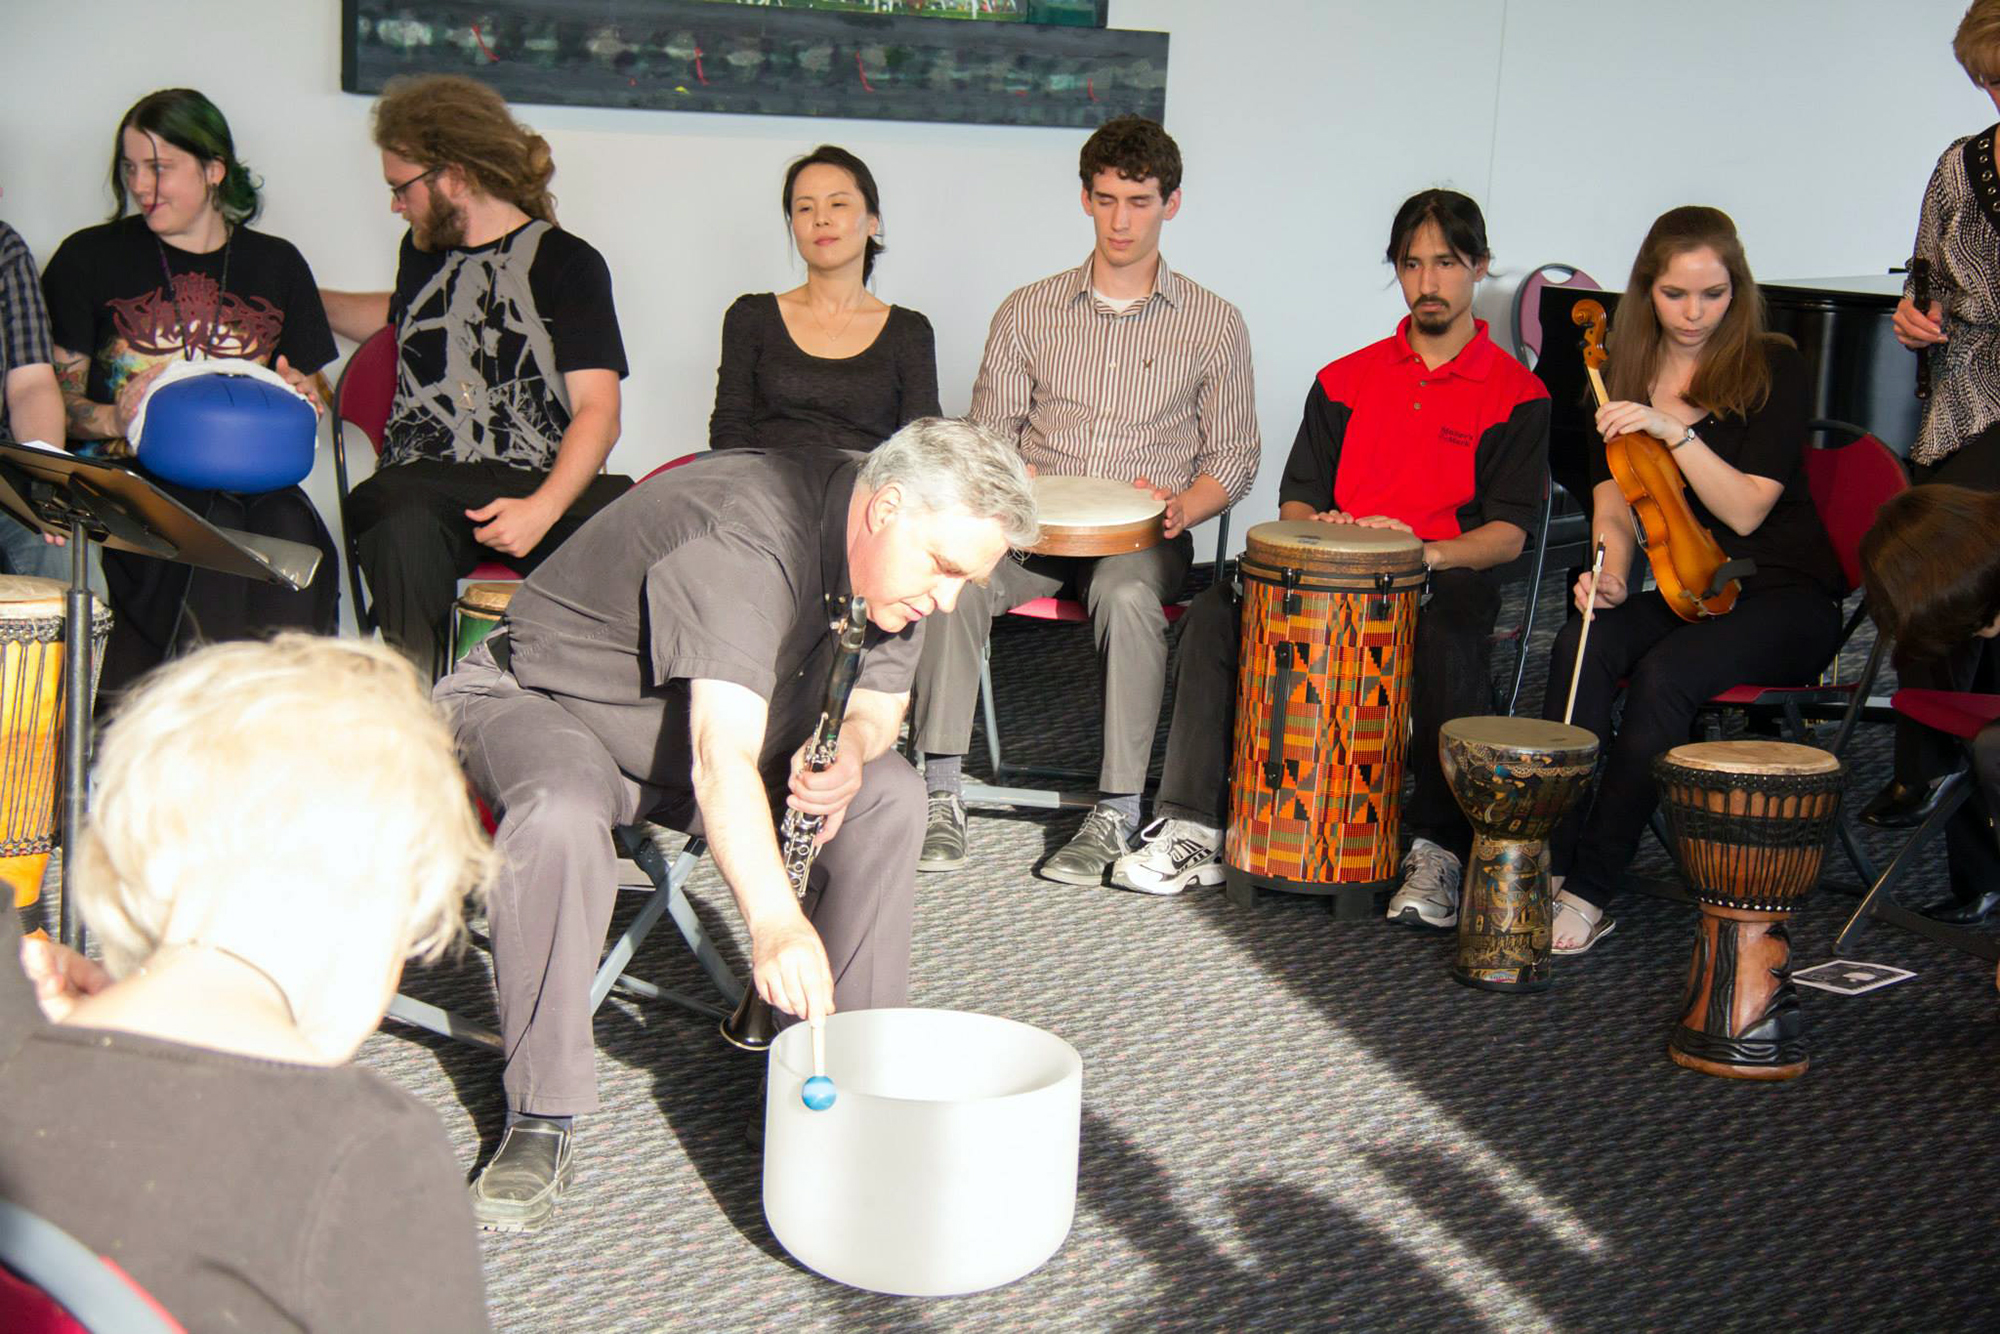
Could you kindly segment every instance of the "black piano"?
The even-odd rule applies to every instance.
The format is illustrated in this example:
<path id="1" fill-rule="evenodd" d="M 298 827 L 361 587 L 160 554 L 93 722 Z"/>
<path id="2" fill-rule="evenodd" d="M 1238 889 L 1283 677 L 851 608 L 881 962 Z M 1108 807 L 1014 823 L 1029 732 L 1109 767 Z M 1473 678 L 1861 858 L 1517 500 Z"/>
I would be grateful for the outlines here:
<path id="1" fill-rule="evenodd" d="M 1813 415 L 1867 427 L 1900 455 L 1906 456 L 1917 435 L 1920 404 L 1914 396 L 1915 357 L 1892 336 L 1892 314 L 1903 290 L 1901 273 L 1870 277 L 1825 279 L 1762 285 L 1770 327 L 1795 339 L 1814 379 Z M 1570 318 L 1574 303 L 1588 296 L 1601 302 L 1614 316 L 1619 294 L 1550 287 L 1541 293 L 1542 356 L 1534 369 L 1552 395 L 1551 473 L 1581 506 L 1588 504 L 1589 450 L 1602 447 L 1592 424 L 1594 409 L 1581 361 L 1582 331 Z"/>

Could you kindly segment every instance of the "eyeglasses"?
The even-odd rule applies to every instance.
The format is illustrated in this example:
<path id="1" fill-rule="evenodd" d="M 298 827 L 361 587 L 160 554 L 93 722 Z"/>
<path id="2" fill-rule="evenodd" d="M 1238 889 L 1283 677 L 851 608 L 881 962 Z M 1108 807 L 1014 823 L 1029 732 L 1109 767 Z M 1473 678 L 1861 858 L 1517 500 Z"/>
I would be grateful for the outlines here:
<path id="1" fill-rule="evenodd" d="M 399 184 L 395 184 L 388 187 L 394 201 L 399 202 L 404 202 L 404 192 L 438 173 L 443 167 L 435 167 Z"/>

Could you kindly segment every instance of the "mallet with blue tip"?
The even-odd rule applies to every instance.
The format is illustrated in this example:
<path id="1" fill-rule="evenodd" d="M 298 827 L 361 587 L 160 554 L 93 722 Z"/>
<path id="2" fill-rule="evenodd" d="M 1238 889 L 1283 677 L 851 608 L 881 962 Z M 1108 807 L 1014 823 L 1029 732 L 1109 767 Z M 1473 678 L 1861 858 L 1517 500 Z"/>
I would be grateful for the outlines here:
<path id="1" fill-rule="evenodd" d="M 817 1112 L 829 1109 L 835 1103 L 837 1092 L 834 1083 L 825 1075 L 824 1044 L 824 1018 L 816 1017 L 810 1021 L 812 1037 L 814 1075 L 803 1084 L 802 1101 L 807 1108 Z"/>

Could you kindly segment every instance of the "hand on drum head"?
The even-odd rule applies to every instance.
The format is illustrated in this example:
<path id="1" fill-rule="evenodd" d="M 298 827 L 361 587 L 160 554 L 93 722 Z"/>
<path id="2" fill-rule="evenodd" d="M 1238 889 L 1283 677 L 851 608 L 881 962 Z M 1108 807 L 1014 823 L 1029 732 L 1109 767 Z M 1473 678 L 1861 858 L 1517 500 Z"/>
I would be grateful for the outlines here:
<path id="1" fill-rule="evenodd" d="M 150 385 L 171 363 L 161 360 L 128 379 L 118 392 L 115 401 L 115 415 L 121 435 L 129 433 L 132 421 Z"/>
<path id="2" fill-rule="evenodd" d="M 61 1022 L 79 1001 L 102 991 L 111 985 L 112 979 L 102 967 L 69 947 L 42 938 L 23 938 L 20 948 L 21 966 L 33 986 L 44 1015 L 50 1022 Z"/>
<path id="3" fill-rule="evenodd" d="M 1600 610 L 1618 606 L 1625 601 L 1629 591 L 1625 578 L 1607 569 L 1597 576 L 1595 607 Z M 1576 610 L 1584 613 L 1589 607 L 1593 575 L 1588 571 L 1583 571 L 1579 576 L 1574 588 L 1573 599 Z"/>
<path id="4" fill-rule="evenodd" d="M 806 757 L 810 748 L 809 743 L 797 750 L 792 759 L 787 805 L 806 814 L 826 816 L 826 822 L 815 841 L 816 846 L 823 846 L 832 840 L 842 823 L 844 812 L 862 785 L 862 761 L 853 751 L 844 747 L 838 752 L 834 763 L 825 769 L 815 772 L 806 766 Z"/>
<path id="5" fill-rule="evenodd" d="M 1132 481 L 1135 487 L 1149 492 L 1167 507 L 1161 517 L 1163 538 L 1170 540 L 1179 535 L 1186 527 L 1186 517 L 1181 496 L 1155 486 L 1143 476 Z"/>
<path id="6" fill-rule="evenodd" d="M 795 912 L 775 925 L 757 924 L 752 926 L 752 980 L 758 994 L 776 1010 L 810 1021 L 833 1013 L 833 980 L 824 947 L 815 929 L 803 915 Z"/>
<path id="7" fill-rule="evenodd" d="M 1352 524 L 1356 522 L 1355 516 L 1346 512 L 1335 509 L 1330 509 L 1317 512 L 1311 515 L 1311 521 L 1332 524 Z"/>
<path id="8" fill-rule="evenodd" d="M 1414 531 L 1411 525 L 1387 515 L 1373 515 L 1364 517 L 1359 517 L 1352 520 L 1357 526 L 1398 531 L 1415 536 Z"/>
<path id="9" fill-rule="evenodd" d="M 313 382 L 313 377 L 292 367 L 285 356 L 279 355 L 273 368 L 288 384 L 308 401 L 317 416 L 323 416 L 325 404 Z"/>

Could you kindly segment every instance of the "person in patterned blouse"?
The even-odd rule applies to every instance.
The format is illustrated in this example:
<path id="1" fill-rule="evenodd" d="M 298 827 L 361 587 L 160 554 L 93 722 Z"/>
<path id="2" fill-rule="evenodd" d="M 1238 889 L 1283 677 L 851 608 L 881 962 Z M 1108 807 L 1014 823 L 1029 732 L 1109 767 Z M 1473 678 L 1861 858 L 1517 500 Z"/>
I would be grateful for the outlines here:
<path id="1" fill-rule="evenodd" d="M 1943 152 L 1925 190 L 1912 259 L 1929 262 L 1932 298 L 1920 308 L 1911 282 L 1895 313 L 1894 330 L 1902 344 L 1930 358 L 1932 386 L 1910 462 L 1914 482 L 1955 484 L 1979 490 L 2000 490 L 2000 172 L 1995 165 L 1995 126 L 1957 140 Z M 1894 778 L 1863 808 L 1863 820 L 1888 827 L 1912 827 L 1932 810 L 1941 779 L 1957 763 L 1956 745 L 1933 731 L 1898 719 Z M 1933 660 L 1896 653 L 1899 683 L 1912 687 L 2000 692 L 2000 659 L 1989 640 L 1974 638 Z M 1969 77 L 2000 109 L 2000 0 L 1974 0 L 1953 37 L 1953 53 Z M 1955 901 L 1938 912 L 1946 921 L 1981 921 L 2000 905 L 2000 890 L 1982 890 L 1954 879 Z"/>

